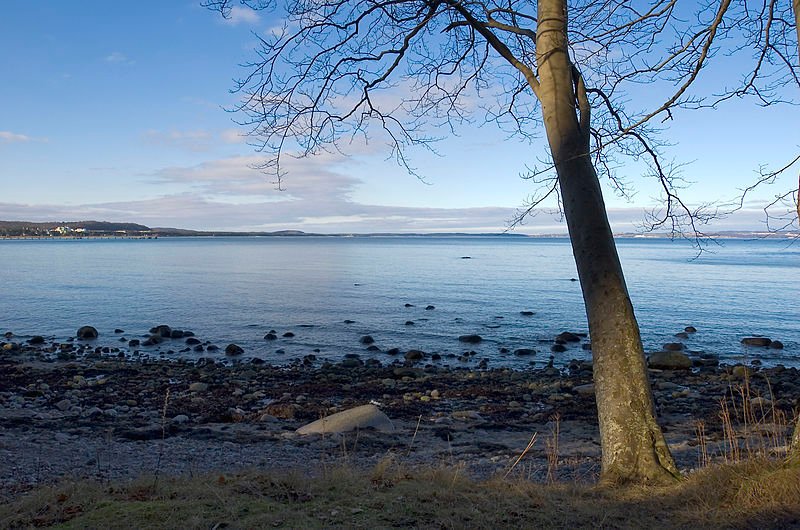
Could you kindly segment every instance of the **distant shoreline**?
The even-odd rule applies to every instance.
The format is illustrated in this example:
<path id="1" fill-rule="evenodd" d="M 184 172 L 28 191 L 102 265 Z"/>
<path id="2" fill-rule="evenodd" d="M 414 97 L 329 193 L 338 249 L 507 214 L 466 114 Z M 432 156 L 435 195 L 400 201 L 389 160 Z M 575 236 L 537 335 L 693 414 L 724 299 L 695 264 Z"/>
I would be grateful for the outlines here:
<path id="1" fill-rule="evenodd" d="M 116 223 L 104 221 L 47 222 L 12 221 L 0 221 L 0 239 L 155 239 L 161 237 L 320 237 L 343 238 L 400 237 L 414 238 L 439 237 L 486 237 L 509 238 L 569 238 L 568 233 L 530 234 L 503 232 L 478 233 L 462 232 L 385 232 L 363 233 L 316 233 L 290 229 L 266 232 L 258 231 L 205 231 L 166 227 L 150 227 L 135 223 Z M 780 232 L 758 231 L 722 231 L 703 235 L 702 239 L 800 239 L 800 232 L 784 231 Z M 615 234 L 614 238 L 657 239 L 675 239 L 680 237 L 669 233 L 636 233 L 624 232 Z"/>

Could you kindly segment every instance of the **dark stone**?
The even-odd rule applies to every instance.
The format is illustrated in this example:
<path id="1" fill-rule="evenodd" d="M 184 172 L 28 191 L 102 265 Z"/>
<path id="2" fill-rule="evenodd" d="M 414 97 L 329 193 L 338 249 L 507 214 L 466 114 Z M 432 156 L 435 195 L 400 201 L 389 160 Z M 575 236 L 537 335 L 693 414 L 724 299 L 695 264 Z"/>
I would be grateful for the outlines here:
<path id="1" fill-rule="evenodd" d="M 191 338 L 187 338 L 185 342 L 188 345 L 196 345 L 201 343 L 202 342 L 198 339 L 193 337 L 189 337 Z"/>
<path id="2" fill-rule="evenodd" d="M 773 349 L 784 349 L 784 345 L 781 341 L 775 340 L 770 343 L 769 347 Z"/>
<path id="3" fill-rule="evenodd" d="M 414 305 L 409 303 L 405 303 L 404 306 L 405 307 L 407 308 L 414 307 Z"/>
<path id="4" fill-rule="evenodd" d="M 225 354 L 230 356 L 239 355 L 243 353 L 244 353 L 244 349 L 237 345 L 232 343 L 228 345 L 225 349 Z"/>
<path id="5" fill-rule="evenodd" d="M 770 346 L 771 342 L 771 339 L 764 337 L 746 337 L 741 340 L 742 344 L 747 346 L 766 347 Z"/>
<path id="6" fill-rule="evenodd" d="M 509 353 L 510 350 L 509 349 L 505 347 L 501 347 L 499 350 L 500 353 L 505 354 Z"/>
<path id="7" fill-rule="evenodd" d="M 471 256 L 462 256 L 461 259 L 465 260 L 472 259 Z"/>
<path id="8" fill-rule="evenodd" d="M 216 345 L 213 344 L 209 345 L 206 348 L 207 351 L 218 351 L 219 349 L 220 348 Z"/>
<path id="9" fill-rule="evenodd" d="M 203 345 L 199 344 L 195 346 L 194 345 L 193 351 L 197 352 L 201 352 L 205 350 L 204 349 Z"/>
<path id="10" fill-rule="evenodd" d="M 526 356 L 533 355 L 537 352 L 533 349 L 529 348 L 520 348 L 515 350 L 514 351 L 514 355 L 521 356 Z"/>
<path id="11" fill-rule="evenodd" d="M 345 322 L 343 323 L 348 324 L 352 324 L 356 322 L 353 320 L 347 319 L 343 321 Z"/>
<path id="12" fill-rule="evenodd" d="M 679 332 L 674 335 L 677 338 L 683 339 L 687 339 L 689 338 L 689 334 L 686 332 Z"/>
<path id="13" fill-rule="evenodd" d="M 290 338 L 295 337 L 295 334 L 292 332 L 287 332 L 283 334 L 284 339 L 285 338 Z"/>
<path id="14" fill-rule="evenodd" d="M 83 326 L 77 330 L 77 338 L 83 340 L 87 340 L 96 339 L 98 336 L 98 332 L 94 327 L 90 326 Z"/>
<path id="15" fill-rule="evenodd" d="M 183 337 L 191 337 L 195 336 L 195 333 L 191 331 L 185 330 L 183 332 Z"/>
<path id="16" fill-rule="evenodd" d="M 488 363 L 487 359 L 483 359 L 478 363 L 477 368 L 480 369 L 487 369 L 488 367 Z"/>
<path id="17" fill-rule="evenodd" d="M 28 340 L 28 343 L 32 345 L 39 345 L 44 343 L 45 341 L 44 337 L 40 336 L 33 336 L 32 338 Z"/>
<path id="18" fill-rule="evenodd" d="M 161 336 L 159 335 L 153 335 L 148 338 L 141 344 L 144 346 L 154 346 L 152 345 L 160 344 L 163 340 Z"/>
<path id="19" fill-rule="evenodd" d="M 688 326 L 684 328 L 684 331 L 687 333 L 693 333 L 697 332 L 697 329 L 693 326 Z"/>
<path id="20" fill-rule="evenodd" d="M 410 350 L 405 353 L 405 360 L 416 361 L 422 360 L 425 356 L 425 353 L 419 350 Z"/>
<path id="21" fill-rule="evenodd" d="M 12 338 L 14 336 L 13 332 L 7 331 L 9 332 L 5 332 L 4 335 L 5 338 Z"/>
<path id="22" fill-rule="evenodd" d="M 431 305 L 427 305 L 425 308 L 425 310 L 434 310 L 435 308 L 435 306 Z"/>
<path id="23" fill-rule="evenodd" d="M 366 349 L 371 352 L 379 352 L 381 351 L 379 347 L 373 344 L 373 345 L 368 346 Z"/>
<path id="24" fill-rule="evenodd" d="M 348 353 L 344 355 L 345 360 L 346 359 L 359 359 L 360 357 L 360 355 L 355 353 Z"/>
<path id="25" fill-rule="evenodd" d="M 576 282 L 579 280 L 576 278 L 570 278 L 570 281 L 572 282 Z"/>
<path id="26" fill-rule="evenodd" d="M 559 353 L 564 352 L 568 349 L 564 345 L 560 344 L 555 344 L 549 349 L 553 352 Z"/>
<path id="27" fill-rule="evenodd" d="M 412 326 L 416 324 L 412 321 L 406 321 L 405 324 L 407 326 Z"/>
<path id="28" fill-rule="evenodd" d="M 139 339 L 133 339 L 128 342 L 128 346 L 131 347 L 136 347 L 140 346 L 141 343 Z"/>
<path id="29" fill-rule="evenodd" d="M 431 356 L 431 360 L 436 361 L 438 361 L 442 359 L 441 355 L 437 353 L 433 353 Z"/>
<path id="30" fill-rule="evenodd" d="M 398 355 L 400 352 L 399 348 L 397 348 L 395 347 L 388 350 L 384 353 L 391 355 Z"/>
<path id="31" fill-rule="evenodd" d="M 373 337 L 369 335 L 366 335 L 361 337 L 359 342 L 362 344 L 367 345 L 372 344 L 375 342 Z"/>
<path id="32" fill-rule="evenodd" d="M 566 331 L 556 336 L 556 341 L 573 342 L 580 342 L 581 339 L 579 335 Z"/>
<path id="33" fill-rule="evenodd" d="M 520 315 L 525 316 L 532 316 L 536 313 L 535 312 L 526 310 L 522 311 L 520 311 Z"/>
<path id="34" fill-rule="evenodd" d="M 482 336 L 475 334 L 469 334 L 463 335 L 458 337 L 458 341 L 471 344 L 479 344 L 482 340 Z"/>
<path id="35" fill-rule="evenodd" d="M 162 336 L 160 337 L 169 338 L 171 335 L 171 330 L 170 326 L 166 325 L 159 325 L 150 329 L 150 333 Z"/>
<path id="36" fill-rule="evenodd" d="M 340 363 L 342 367 L 347 368 L 356 368 L 361 366 L 364 364 L 362 360 L 353 358 L 345 358 Z"/>
<path id="37" fill-rule="evenodd" d="M 182 330 L 174 329 L 170 331 L 170 338 L 175 339 L 179 339 L 184 337 L 184 333 Z"/>
<path id="38" fill-rule="evenodd" d="M 115 329 L 114 332 L 115 334 L 119 334 L 124 333 L 124 330 L 123 330 L 119 328 Z"/>
<path id="39" fill-rule="evenodd" d="M 267 333 L 264 337 L 265 340 L 275 340 L 277 339 L 277 335 L 275 333 L 271 332 L 269 333 Z"/>
<path id="40" fill-rule="evenodd" d="M 684 345 L 680 343 L 677 343 L 673 342 L 671 343 L 667 343 L 662 346 L 663 351 L 681 351 L 684 349 Z"/>

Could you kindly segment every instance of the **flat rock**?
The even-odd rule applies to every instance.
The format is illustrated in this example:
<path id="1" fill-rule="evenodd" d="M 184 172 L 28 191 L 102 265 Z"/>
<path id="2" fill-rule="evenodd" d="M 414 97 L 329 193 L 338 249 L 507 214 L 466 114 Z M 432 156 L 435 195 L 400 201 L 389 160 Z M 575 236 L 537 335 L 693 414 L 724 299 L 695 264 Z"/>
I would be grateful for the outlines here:
<path id="1" fill-rule="evenodd" d="M 343 411 L 310 423 L 297 429 L 296 433 L 300 435 L 317 434 L 342 433 L 358 429 L 371 428 L 384 432 L 394 432 L 394 426 L 389 418 L 373 404 L 368 404 Z"/>
<path id="2" fill-rule="evenodd" d="M 672 370 L 684 370 L 691 369 L 692 365 L 691 359 L 684 353 L 677 351 L 663 351 L 653 353 L 649 356 L 648 363 L 650 368 Z"/>

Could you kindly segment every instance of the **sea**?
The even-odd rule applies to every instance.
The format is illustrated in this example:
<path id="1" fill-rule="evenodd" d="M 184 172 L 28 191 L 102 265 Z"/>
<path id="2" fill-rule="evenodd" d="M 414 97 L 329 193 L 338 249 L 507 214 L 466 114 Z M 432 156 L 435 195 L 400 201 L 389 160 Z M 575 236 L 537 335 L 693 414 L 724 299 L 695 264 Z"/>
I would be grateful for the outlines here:
<path id="1" fill-rule="evenodd" d="M 552 353 L 553 338 L 562 331 L 589 332 L 569 239 L 510 236 L 274 237 L 202 237 L 141 239 L 0 240 L 0 332 L 11 331 L 18 342 L 40 334 L 53 341 L 69 340 L 80 326 L 91 325 L 99 331 L 96 348 L 115 348 L 109 354 L 142 358 L 225 359 L 224 347 L 233 342 L 245 350 L 236 360 L 259 359 L 283 366 L 311 354 L 321 361 L 340 361 L 346 353 L 391 362 L 391 348 L 439 354 L 441 365 L 505 367 L 517 368 L 590 359 L 592 354 L 580 343 L 568 344 L 565 352 Z M 619 238 L 617 244 L 646 351 L 658 351 L 667 342 L 683 342 L 692 356 L 717 355 L 723 363 L 800 366 L 800 243 L 774 239 L 720 240 L 701 253 L 688 242 L 649 238 Z M 172 339 L 154 347 L 128 347 L 128 340 L 146 337 L 151 327 L 162 325 L 193 332 L 199 340 L 220 346 L 220 352 L 187 352 L 183 339 Z M 743 347 L 741 338 L 758 335 L 783 342 L 783 349 Z M 480 344 L 465 344 L 457 339 L 466 334 L 480 334 Z M 380 351 L 369 351 L 360 338 L 371 335 Z M 689 325 L 697 329 L 687 340 L 674 337 Z M 534 355 L 514 355 L 517 349 L 534 349 Z M 277 340 L 263 338 L 273 330 Z"/>

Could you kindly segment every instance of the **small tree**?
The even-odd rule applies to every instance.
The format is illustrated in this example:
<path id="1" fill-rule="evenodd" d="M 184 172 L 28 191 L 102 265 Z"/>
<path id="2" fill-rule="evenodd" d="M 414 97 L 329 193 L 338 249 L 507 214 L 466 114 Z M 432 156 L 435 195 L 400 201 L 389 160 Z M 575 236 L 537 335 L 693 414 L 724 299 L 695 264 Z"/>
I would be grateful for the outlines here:
<path id="1" fill-rule="evenodd" d="M 565 215 L 583 293 L 591 337 L 602 452 L 601 478 L 609 483 L 670 481 L 678 473 L 656 420 L 639 330 L 606 214 L 599 175 L 624 189 L 612 170 L 619 155 L 645 162 L 663 191 L 664 206 L 651 217 L 651 227 L 697 233 L 709 214 L 702 208 L 691 208 L 680 199 L 668 165 L 663 164 L 653 137 L 655 119 L 669 119 L 677 109 L 704 105 L 704 100 L 689 91 L 715 50 L 715 38 L 734 34 L 728 23 L 732 0 L 694 3 L 695 11 L 686 11 L 674 0 L 632 2 L 625 0 L 306 0 L 286 0 L 283 28 L 261 42 L 257 60 L 246 66 L 250 72 L 236 87 L 244 98 L 239 108 L 244 124 L 269 158 L 262 169 L 274 172 L 280 187 L 283 176 L 281 161 L 288 154 L 310 155 L 327 148 L 338 148 L 340 139 L 380 133 L 388 138 L 397 160 L 411 170 L 407 157 L 408 147 L 429 145 L 431 127 L 455 127 L 477 112 L 472 102 L 478 94 L 486 119 L 526 137 L 543 125 L 553 164 L 534 175 L 543 186 L 523 215 L 551 194 L 557 194 Z M 653 89 L 638 113 L 625 109 L 628 88 L 645 84 Z M 205 3 L 228 16 L 233 0 L 210 0 Z M 238 0 L 252 9 L 277 8 L 268 0 Z M 738 10 L 749 17 L 748 3 L 740 0 Z"/>

